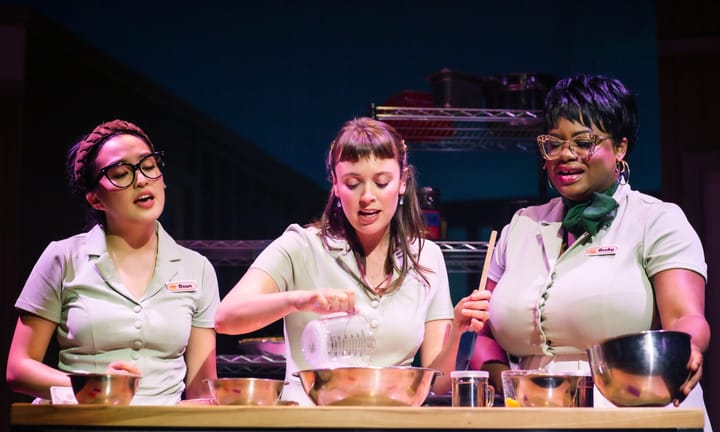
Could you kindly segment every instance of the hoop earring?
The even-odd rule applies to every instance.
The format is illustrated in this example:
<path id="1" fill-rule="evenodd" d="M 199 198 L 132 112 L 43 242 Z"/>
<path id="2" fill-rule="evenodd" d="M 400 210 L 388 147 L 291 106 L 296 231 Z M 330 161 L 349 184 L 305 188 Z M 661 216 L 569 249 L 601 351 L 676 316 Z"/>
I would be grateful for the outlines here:
<path id="1" fill-rule="evenodd" d="M 549 189 L 553 190 L 555 189 L 553 185 L 549 179 L 550 178 L 546 176 L 546 181 L 549 188 Z"/>
<path id="2" fill-rule="evenodd" d="M 402 206 L 404 205 L 404 197 L 401 195 L 399 198 L 399 205 Z"/>
<path id="3" fill-rule="evenodd" d="M 623 159 L 616 162 L 616 176 L 617 174 L 619 184 L 625 185 L 629 183 L 630 173 L 630 168 L 628 162 Z"/>

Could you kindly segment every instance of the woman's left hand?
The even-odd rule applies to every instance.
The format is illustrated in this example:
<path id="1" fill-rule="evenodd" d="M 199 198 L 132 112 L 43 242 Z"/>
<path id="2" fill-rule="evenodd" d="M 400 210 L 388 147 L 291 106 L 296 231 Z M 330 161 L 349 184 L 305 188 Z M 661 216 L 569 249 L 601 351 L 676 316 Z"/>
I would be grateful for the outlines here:
<path id="1" fill-rule="evenodd" d="M 682 394 L 688 395 L 693 388 L 698 384 L 702 376 L 703 355 L 700 349 L 694 344 L 692 344 L 690 358 L 687 366 L 690 374 L 688 378 L 681 388 Z"/>
<path id="2" fill-rule="evenodd" d="M 142 376 L 142 372 L 134 363 L 126 361 L 112 361 L 106 369 L 106 373 L 111 374 L 131 374 L 135 375 Z"/>
<path id="3" fill-rule="evenodd" d="M 469 296 L 465 297 L 458 302 L 454 310 L 454 318 L 461 332 L 468 331 L 478 332 L 484 327 L 485 323 L 489 317 L 488 309 L 491 292 L 487 290 L 474 290 Z"/>

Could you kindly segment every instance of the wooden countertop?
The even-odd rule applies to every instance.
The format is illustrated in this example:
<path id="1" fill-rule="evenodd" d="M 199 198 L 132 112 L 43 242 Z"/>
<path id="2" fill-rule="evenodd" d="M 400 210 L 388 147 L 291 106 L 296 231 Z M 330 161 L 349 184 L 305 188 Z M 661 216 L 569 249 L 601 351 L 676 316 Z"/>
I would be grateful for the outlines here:
<path id="1" fill-rule="evenodd" d="M 11 409 L 11 426 L 98 426 L 160 428 L 253 428 L 396 429 L 620 429 L 634 428 L 655 429 L 702 429 L 704 422 L 703 412 L 699 409 L 662 408 L 623 408 L 611 409 L 589 408 L 463 408 L 441 407 L 400 408 L 392 407 L 318 407 L 278 406 L 268 407 L 231 406 L 122 406 L 14 404 Z"/>

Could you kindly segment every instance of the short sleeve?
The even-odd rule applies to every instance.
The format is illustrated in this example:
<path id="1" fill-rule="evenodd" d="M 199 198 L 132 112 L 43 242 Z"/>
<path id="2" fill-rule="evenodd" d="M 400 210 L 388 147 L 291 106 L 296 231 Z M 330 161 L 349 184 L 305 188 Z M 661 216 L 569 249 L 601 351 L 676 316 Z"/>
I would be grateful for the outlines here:
<path id="1" fill-rule="evenodd" d="M 219 304 L 219 292 L 217 276 L 214 267 L 206 257 L 202 256 L 201 260 L 202 284 L 201 294 L 198 299 L 195 312 L 192 319 L 192 326 L 203 328 L 214 328 L 214 320 L 216 311 Z"/>
<path id="2" fill-rule="evenodd" d="M 47 246 L 38 259 L 29 275 L 21 292 L 15 304 L 17 310 L 31 313 L 58 324 L 61 320 L 62 308 L 62 288 L 66 264 L 66 260 L 59 242 L 52 242 Z"/>
<path id="3" fill-rule="evenodd" d="M 434 243 L 426 240 L 423 250 L 423 255 L 427 253 L 429 258 L 427 264 L 421 260 L 421 264 L 425 265 L 431 268 L 433 272 L 430 280 L 431 286 L 431 290 L 434 290 L 434 295 L 429 307 L 425 322 L 442 319 L 453 319 L 453 308 L 446 265 L 441 249 Z"/>
<path id="4" fill-rule="evenodd" d="M 498 282 L 504 273 L 505 271 L 507 247 L 508 245 L 508 240 L 511 224 L 519 217 L 517 212 L 510 223 L 503 228 L 494 248 L 492 257 L 488 271 L 488 279 Z"/>
<path id="5" fill-rule="evenodd" d="M 661 271 L 676 268 L 688 269 L 697 273 L 707 280 L 707 266 L 701 241 L 699 237 L 680 208 L 675 204 L 664 202 L 659 202 L 652 205 L 652 210 L 646 225 L 646 232 L 644 237 L 643 254 L 648 277 L 652 277 Z"/>
<path id="6" fill-rule="evenodd" d="M 250 267 L 260 269 L 269 275 L 275 282 L 281 291 L 293 290 L 295 279 L 296 266 L 303 265 L 304 259 L 300 259 L 311 247 L 306 238 L 307 234 L 301 226 L 294 224 L 289 226 L 283 234 L 268 245 L 259 255 Z"/>

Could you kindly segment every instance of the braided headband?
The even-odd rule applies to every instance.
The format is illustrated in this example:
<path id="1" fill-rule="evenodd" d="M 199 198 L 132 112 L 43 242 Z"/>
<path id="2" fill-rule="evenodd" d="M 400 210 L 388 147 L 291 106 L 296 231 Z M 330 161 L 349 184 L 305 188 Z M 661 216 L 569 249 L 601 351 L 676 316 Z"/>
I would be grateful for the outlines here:
<path id="1" fill-rule="evenodd" d="M 81 183 L 83 180 L 83 171 L 88 161 L 88 155 L 92 154 L 97 147 L 110 137 L 124 132 L 138 136 L 144 140 L 149 146 L 152 152 L 154 150 L 154 146 L 146 133 L 135 124 L 122 120 L 116 119 L 99 125 L 89 134 L 79 142 L 73 166 L 73 172 L 76 182 Z"/>

